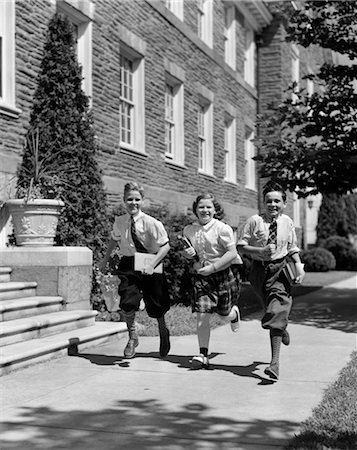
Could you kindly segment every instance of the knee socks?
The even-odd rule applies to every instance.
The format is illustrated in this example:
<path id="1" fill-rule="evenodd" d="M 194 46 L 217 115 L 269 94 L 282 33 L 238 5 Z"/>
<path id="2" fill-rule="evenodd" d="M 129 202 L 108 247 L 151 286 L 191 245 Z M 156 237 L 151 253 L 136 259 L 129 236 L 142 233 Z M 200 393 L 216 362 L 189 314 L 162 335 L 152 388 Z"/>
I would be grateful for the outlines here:
<path id="1" fill-rule="evenodd" d="M 137 335 L 135 323 L 135 312 L 134 310 L 129 312 L 122 311 L 127 327 L 130 339 L 137 339 L 138 336 Z"/>
<path id="2" fill-rule="evenodd" d="M 270 331 L 270 335 L 271 349 L 272 355 L 271 364 L 279 364 L 280 349 L 282 340 L 282 330 L 275 329 L 271 329 Z"/>
<path id="3" fill-rule="evenodd" d="M 159 318 L 157 318 L 158 323 L 159 333 L 161 334 L 166 331 L 167 327 L 166 328 L 165 317 L 163 316 Z"/>

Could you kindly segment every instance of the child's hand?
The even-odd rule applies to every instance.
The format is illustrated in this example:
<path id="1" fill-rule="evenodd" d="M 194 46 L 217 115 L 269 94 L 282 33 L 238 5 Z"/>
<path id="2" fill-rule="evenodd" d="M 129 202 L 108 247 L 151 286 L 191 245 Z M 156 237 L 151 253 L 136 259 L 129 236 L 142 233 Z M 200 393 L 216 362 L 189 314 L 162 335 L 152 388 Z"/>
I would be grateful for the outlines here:
<path id="1" fill-rule="evenodd" d="M 183 249 L 183 254 L 186 258 L 191 259 L 192 259 L 196 256 L 196 252 L 194 248 L 192 247 L 187 248 Z"/>
<path id="2" fill-rule="evenodd" d="M 214 273 L 214 268 L 213 264 L 209 264 L 197 270 L 197 273 L 200 275 L 205 276 L 212 275 L 210 274 Z"/>
<path id="3" fill-rule="evenodd" d="M 142 274 L 147 275 L 152 275 L 154 272 L 154 267 L 152 265 L 149 265 L 145 266 L 142 270 Z"/>
<path id="4" fill-rule="evenodd" d="M 302 283 L 303 280 L 305 276 L 304 265 L 303 263 L 295 263 L 296 271 L 297 271 L 297 275 L 295 279 L 295 283 L 298 284 Z"/>
<path id="5" fill-rule="evenodd" d="M 274 253 L 276 249 L 276 248 L 275 244 L 268 244 L 268 245 L 262 248 L 261 250 L 261 254 L 262 260 L 270 260 Z"/>

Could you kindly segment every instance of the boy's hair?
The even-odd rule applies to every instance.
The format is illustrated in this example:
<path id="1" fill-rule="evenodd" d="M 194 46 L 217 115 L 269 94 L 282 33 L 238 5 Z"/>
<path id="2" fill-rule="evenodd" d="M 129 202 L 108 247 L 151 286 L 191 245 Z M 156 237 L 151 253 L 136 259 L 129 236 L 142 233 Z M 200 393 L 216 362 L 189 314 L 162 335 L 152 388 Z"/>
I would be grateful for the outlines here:
<path id="1" fill-rule="evenodd" d="M 224 215 L 224 211 L 220 204 L 216 199 L 214 195 L 208 192 L 205 192 L 197 196 L 193 203 L 192 207 L 193 213 L 197 216 L 196 210 L 199 202 L 203 199 L 207 199 L 212 201 L 213 205 L 214 205 L 215 211 L 214 217 L 220 220 L 222 219 Z"/>
<path id="2" fill-rule="evenodd" d="M 144 188 L 136 182 L 129 182 L 125 184 L 124 189 L 124 198 L 126 198 L 126 196 L 129 192 L 134 190 L 139 192 L 142 198 L 144 198 Z"/>
<path id="3" fill-rule="evenodd" d="M 274 181 L 270 180 L 272 181 L 267 182 L 263 188 L 263 195 L 265 199 L 265 197 L 267 193 L 275 191 L 276 192 L 281 192 L 282 194 L 283 201 L 286 202 L 286 193 L 282 186 L 278 183 Z"/>

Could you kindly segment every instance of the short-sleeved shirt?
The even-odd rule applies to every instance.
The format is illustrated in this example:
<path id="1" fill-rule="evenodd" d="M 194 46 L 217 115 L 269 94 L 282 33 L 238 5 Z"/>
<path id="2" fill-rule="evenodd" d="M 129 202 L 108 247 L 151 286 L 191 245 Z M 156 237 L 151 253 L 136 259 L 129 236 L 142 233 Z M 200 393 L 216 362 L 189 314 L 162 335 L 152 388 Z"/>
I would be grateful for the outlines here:
<path id="1" fill-rule="evenodd" d="M 163 225 L 160 221 L 149 215 L 140 211 L 134 218 L 137 237 L 149 253 L 156 254 L 160 248 L 169 242 L 168 235 Z M 116 216 L 111 234 L 111 238 L 119 242 L 120 247 L 120 251 L 123 256 L 134 256 L 136 250 L 132 239 L 130 230 L 131 226 L 131 215 L 125 214 L 120 216 Z"/>
<path id="2" fill-rule="evenodd" d="M 276 250 L 270 260 L 277 260 L 297 252 L 300 250 L 297 245 L 297 239 L 294 225 L 292 220 L 289 216 L 282 214 L 277 219 L 277 239 Z M 255 214 L 248 219 L 245 225 L 241 236 L 237 244 L 243 246 L 248 245 L 256 247 L 266 247 L 268 239 L 270 223 L 265 214 Z"/>
<path id="3" fill-rule="evenodd" d="M 184 228 L 184 234 L 190 241 L 196 251 L 200 261 L 203 263 L 207 262 L 212 264 L 217 261 L 229 250 L 230 250 L 236 246 L 232 228 L 227 224 L 217 219 L 213 219 L 207 224 L 203 225 L 196 223 L 189 225 Z M 222 270 L 228 267 L 232 264 L 242 264 L 241 257 L 237 256 L 236 260 L 219 269 Z"/>

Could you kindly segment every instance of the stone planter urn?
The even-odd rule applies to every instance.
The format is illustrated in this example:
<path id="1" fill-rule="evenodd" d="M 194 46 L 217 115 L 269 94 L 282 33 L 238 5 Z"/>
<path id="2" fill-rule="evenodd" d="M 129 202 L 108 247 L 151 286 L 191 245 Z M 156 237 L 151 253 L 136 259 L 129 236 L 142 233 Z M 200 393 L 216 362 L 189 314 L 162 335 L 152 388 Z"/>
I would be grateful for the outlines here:
<path id="1" fill-rule="evenodd" d="M 50 199 L 35 199 L 31 200 L 17 199 L 7 200 L 6 204 L 11 215 L 16 243 L 17 246 L 53 246 L 59 217 L 61 211 L 64 206 L 64 202 L 60 200 Z"/>

